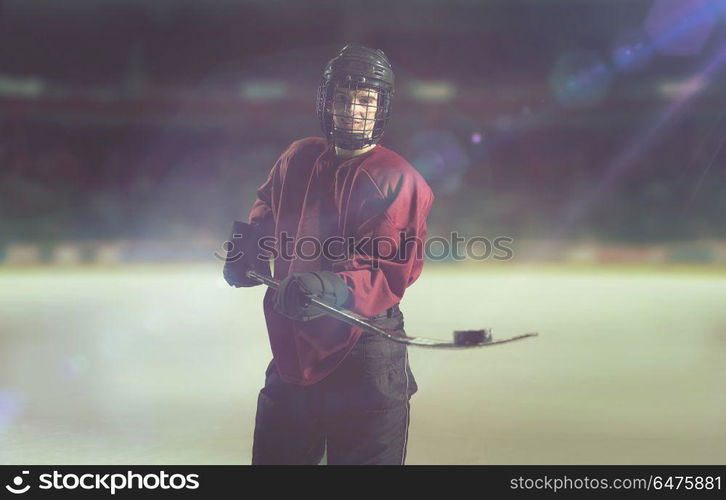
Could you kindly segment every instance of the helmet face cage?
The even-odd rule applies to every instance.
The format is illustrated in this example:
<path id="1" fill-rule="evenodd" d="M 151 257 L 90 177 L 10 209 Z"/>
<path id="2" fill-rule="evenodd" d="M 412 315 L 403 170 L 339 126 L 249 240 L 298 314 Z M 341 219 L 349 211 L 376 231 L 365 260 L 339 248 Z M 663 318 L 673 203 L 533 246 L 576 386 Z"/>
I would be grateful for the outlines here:
<path id="1" fill-rule="evenodd" d="M 327 137 L 331 141 L 337 146 L 344 149 L 357 150 L 376 143 L 380 140 L 390 116 L 390 91 L 371 82 L 366 82 L 366 78 L 347 75 L 341 79 L 323 79 L 318 89 L 317 104 L 317 112 L 321 126 Z"/>

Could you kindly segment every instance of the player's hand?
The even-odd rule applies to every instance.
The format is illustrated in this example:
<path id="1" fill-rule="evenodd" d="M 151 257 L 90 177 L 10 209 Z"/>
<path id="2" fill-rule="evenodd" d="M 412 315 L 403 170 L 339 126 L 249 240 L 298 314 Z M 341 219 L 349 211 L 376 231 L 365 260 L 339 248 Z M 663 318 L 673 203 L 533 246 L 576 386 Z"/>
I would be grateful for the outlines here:
<path id="1" fill-rule="evenodd" d="M 224 278 L 230 286 L 239 287 L 251 287 L 261 284 L 257 281 L 246 277 L 246 271 L 254 270 L 266 275 L 270 275 L 269 262 L 262 254 L 259 247 L 260 234 L 257 227 L 243 222 L 235 221 L 229 238 L 226 244 L 227 254 L 223 271 Z"/>
<path id="2" fill-rule="evenodd" d="M 328 304 L 343 307 L 349 296 L 349 292 L 346 283 L 335 273 L 328 271 L 316 271 L 290 275 L 280 282 L 274 298 L 274 307 L 277 312 L 291 319 L 305 321 L 317 318 L 325 314 L 321 309 L 311 304 L 309 296 L 314 296 Z"/>

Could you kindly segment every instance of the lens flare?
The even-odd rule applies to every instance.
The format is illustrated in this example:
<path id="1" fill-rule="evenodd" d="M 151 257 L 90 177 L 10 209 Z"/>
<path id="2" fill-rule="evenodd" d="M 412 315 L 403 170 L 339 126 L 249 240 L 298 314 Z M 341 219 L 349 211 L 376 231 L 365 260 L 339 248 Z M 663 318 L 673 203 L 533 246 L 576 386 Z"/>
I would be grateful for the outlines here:
<path id="1" fill-rule="evenodd" d="M 719 0 L 657 0 L 651 8 L 645 22 L 645 29 L 657 50 L 661 53 L 667 55 L 692 55 L 700 52 L 711 34 L 715 25 L 719 9 L 723 7 L 723 2 Z"/>

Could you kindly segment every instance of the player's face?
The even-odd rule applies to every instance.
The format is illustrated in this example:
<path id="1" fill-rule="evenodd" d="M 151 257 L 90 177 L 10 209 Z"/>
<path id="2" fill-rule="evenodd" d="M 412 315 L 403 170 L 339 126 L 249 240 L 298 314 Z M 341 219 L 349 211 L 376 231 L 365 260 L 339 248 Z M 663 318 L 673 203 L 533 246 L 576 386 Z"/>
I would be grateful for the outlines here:
<path id="1" fill-rule="evenodd" d="M 337 89 L 333 99 L 333 123 L 336 128 L 352 132 L 364 133 L 368 137 L 371 135 L 374 127 L 376 113 L 378 106 L 378 92 L 371 89 L 365 89 L 357 90 L 340 88 Z"/>

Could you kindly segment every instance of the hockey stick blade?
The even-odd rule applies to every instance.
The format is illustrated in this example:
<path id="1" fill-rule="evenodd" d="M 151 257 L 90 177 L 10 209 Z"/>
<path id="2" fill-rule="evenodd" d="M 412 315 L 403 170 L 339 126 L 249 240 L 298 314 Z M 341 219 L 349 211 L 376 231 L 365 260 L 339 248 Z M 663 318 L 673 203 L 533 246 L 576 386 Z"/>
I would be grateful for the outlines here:
<path id="1" fill-rule="evenodd" d="M 534 332 L 517 335 L 509 338 L 493 340 L 489 330 L 464 331 L 467 335 L 460 336 L 454 335 L 457 341 L 451 342 L 421 337 L 413 337 L 397 334 L 392 331 L 374 325 L 366 318 L 348 310 L 324 303 L 312 295 L 310 301 L 327 314 L 353 326 L 360 328 L 367 332 L 385 337 L 394 342 L 420 347 L 455 349 L 466 349 L 505 344 L 531 337 L 539 336 Z M 249 270 L 245 275 L 271 288 L 277 289 L 279 282 L 271 277 Z"/>

